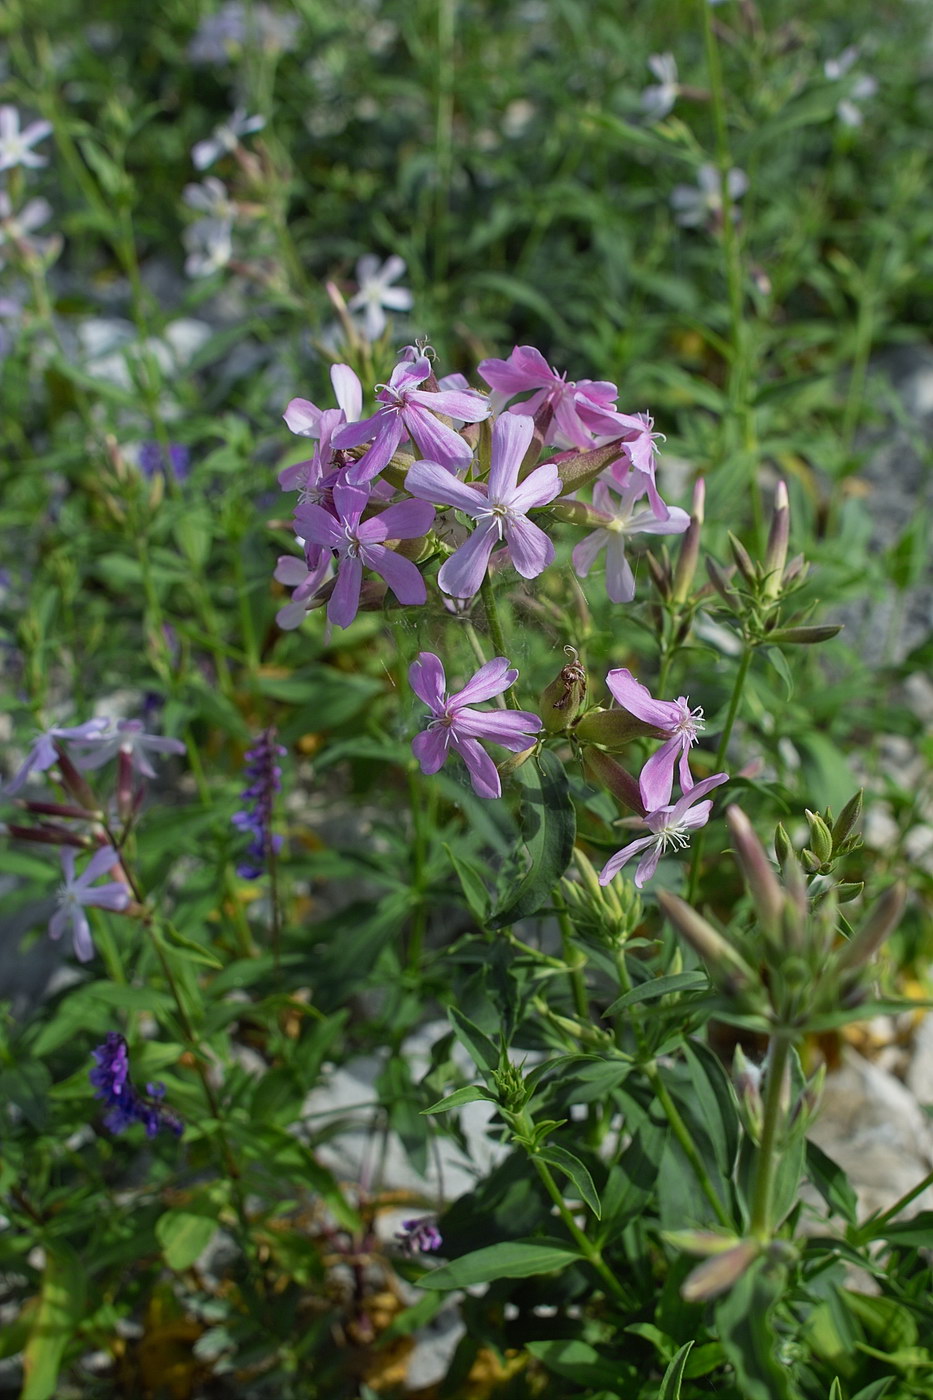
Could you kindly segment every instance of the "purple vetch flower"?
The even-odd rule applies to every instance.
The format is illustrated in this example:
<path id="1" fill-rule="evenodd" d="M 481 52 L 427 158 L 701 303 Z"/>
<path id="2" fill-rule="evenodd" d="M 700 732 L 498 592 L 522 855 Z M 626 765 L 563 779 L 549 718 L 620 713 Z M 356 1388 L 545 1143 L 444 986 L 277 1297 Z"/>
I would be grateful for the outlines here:
<path id="1" fill-rule="evenodd" d="M 440 462 L 451 472 L 462 470 L 471 460 L 472 452 L 468 444 L 451 428 L 442 423 L 436 415 L 442 414 L 469 424 L 489 417 L 489 402 L 472 391 L 444 390 L 433 392 L 418 388 L 433 374 L 428 358 L 421 356 L 413 362 L 405 359 L 396 364 L 388 383 L 377 387 L 377 398 L 382 405 L 375 414 L 361 422 L 346 425 L 333 436 L 333 447 L 341 449 L 372 443 L 367 452 L 348 468 L 346 480 L 354 486 L 371 480 L 381 472 L 407 436 L 413 438 L 422 454 L 431 461 Z"/>
<path id="2" fill-rule="evenodd" d="M 468 768 L 473 788 L 479 797 L 497 798 L 502 794 L 499 774 L 493 761 L 479 743 L 480 739 L 496 743 L 514 752 L 520 752 L 529 747 L 542 727 L 540 718 L 533 713 L 506 709 L 479 711 L 471 706 L 501 694 L 513 684 L 519 673 L 502 657 L 495 658 L 481 667 L 461 690 L 448 697 L 444 667 L 437 655 L 423 651 L 409 669 L 409 681 L 416 694 L 428 707 L 431 713 L 426 730 L 414 738 L 412 748 L 425 776 L 436 773 L 445 763 L 451 748 L 459 754 Z"/>
<path id="3" fill-rule="evenodd" d="M 251 838 L 245 859 L 236 866 L 237 874 L 242 878 L 254 880 L 265 874 L 271 857 L 277 854 L 281 847 L 282 838 L 271 831 L 275 795 L 281 790 L 281 770 L 275 759 L 286 755 L 286 749 L 275 742 L 275 727 L 269 727 L 261 733 L 255 746 L 246 753 L 246 775 L 251 781 L 241 794 L 245 807 L 232 816 L 232 823 L 240 831 L 248 832 Z"/>
<path id="4" fill-rule="evenodd" d="M 434 509 L 425 502 L 409 500 L 390 506 L 365 520 L 360 519 L 371 497 L 368 489 L 338 480 L 333 487 L 334 515 L 315 503 L 298 505 L 295 514 L 296 525 L 307 540 L 332 550 L 338 561 L 337 580 L 327 608 L 328 621 L 343 628 L 350 625 L 358 612 L 363 566 L 381 576 L 402 605 L 424 605 L 427 595 L 423 578 L 414 563 L 387 547 L 386 541 L 417 538 L 426 534 L 434 521 Z"/>
<path id="5" fill-rule="evenodd" d="M 140 444 L 138 458 L 139 471 L 149 480 L 158 474 L 169 475 L 166 471 L 166 456 L 159 441 L 148 439 Z M 171 475 L 177 480 L 184 480 L 188 475 L 190 459 L 190 453 L 185 445 L 177 443 L 169 443 L 167 457 Z"/>
<path id="6" fill-rule="evenodd" d="M 249 117 L 244 107 L 238 106 L 226 122 L 220 123 L 215 127 L 211 137 L 196 143 L 191 149 L 192 162 L 199 171 L 205 170 L 223 155 L 234 152 L 241 145 L 241 138 L 262 130 L 265 125 L 265 117 L 260 115 Z"/>
<path id="7" fill-rule="evenodd" d="M 428 1252 L 436 1251 L 443 1246 L 443 1238 L 433 1217 L 422 1217 L 403 1221 L 401 1230 L 395 1234 L 395 1238 L 404 1254 L 409 1257 Z"/>
<path id="8" fill-rule="evenodd" d="M 628 668 L 615 668 L 607 674 L 607 685 L 618 704 L 630 714 L 655 728 L 666 736 L 664 744 L 646 762 L 639 780 L 643 798 L 663 795 L 665 789 L 669 797 L 673 782 L 673 771 L 679 755 L 679 780 L 683 792 L 688 793 L 695 784 L 689 766 L 689 751 L 704 726 L 703 708 L 690 709 L 688 697 L 680 696 L 674 701 L 654 700 L 645 686 L 636 680 Z"/>
<path id="9" fill-rule="evenodd" d="M 418 461 L 408 470 L 405 486 L 413 495 L 438 505 L 452 506 L 478 521 L 471 535 L 440 568 L 437 581 L 442 590 L 456 597 L 470 598 L 479 591 L 494 547 L 503 540 L 508 546 L 511 562 L 522 578 L 536 578 L 554 560 L 554 547 L 547 535 L 527 518 L 527 510 L 547 504 L 559 494 L 562 486 L 554 463 L 541 464 L 519 483 L 518 473 L 535 431 L 531 417 L 503 414 L 493 424 L 489 483 L 465 484 L 446 470 L 441 462 Z"/>
<path id="10" fill-rule="evenodd" d="M 551 368 L 538 350 L 531 346 L 516 346 L 507 360 L 491 358 L 479 363 L 479 372 L 504 403 L 520 392 L 534 391 L 528 399 L 511 406 L 509 413 L 535 417 L 544 441 L 567 447 L 585 448 L 592 444 L 593 434 L 609 431 L 603 427 L 604 416 L 613 414 L 618 391 L 615 385 L 607 381 L 584 380 L 571 382 Z M 552 422 L 557 432 L 549 435 Z"/>
<path id="11" fill-rule="evenodd" d="M 626 485 L 620 488 L 612 483 L 621 493 L 618 501 L 614 500 L 608 481 L 598 481 L 593 487 L 593 510 L 604 518 L 606 523 L 583 538 L 573 549 L 572 558 L 574 569 L 579 577 L 586 578 L 601 550 L 606 549 L 606 590 L 611 602 L 629 603 L 635 596 L 635 578 L 625 554 L 626 537 L 639 533 L 668 535 L 685 532 L 690 522 L 689 513 L 677 507 L 666 508 L 667 519 L 659 519 L 651 508 L 637 509 L 635 503 L 644 495 L 646 488 L 643 474 L 629 470 Z"/>
<path id="12" fill-rule="evenodd" d="M 607 885 L 636 854 L 643 852 L 633 880 L 639 890 L 654 874 L 661 857 L 670 848 L 685 849 L 689 844 L 690 833 L 707 824 L 712 806 L 712 800 L 701 801 L 709 791 L 728 780 L 728 774 L 718 773 L 692 786 L 674 805 L 670 803 L 672 784 L 659 781 L 647 790 L 641 779 L 639 785 L 647 811 L 639 823 L 648 827 L 650 834 L 635 840 L 614 854 L 605 864 L 598 878 L 601 885 Z"/>
<path id="13" fill-rule="evenodd" d="M 155 778 L 156 774 L 149 761 L 148 754 L 184 754 L 187 748 L 182 741 L 166 737 L 147 734 L 140 720 L 119 720 L 111 731 L 96 736 L 89 747 L 86 740 L 82 752 L 75 757 L 76 766 L 83 770 L 96 770 L 114 756 L 121 756 L 127 760 L 131 769 L 149 779 Z"/>
<path id="14" fill-rule="evenodd" d="M 177 1114 L 161 1102 L 165 1092 L 164 1085 L 148 1083 L 146 1097 L 138 1091 L 130 1079 L 127 1043 L 121 1034 L 112 1031 L 107 1033 L 104 1043 L 91 1052 L 97 1066 L 89 1071 L 89 1079 L 95 1090 L 95 1098 L 102 1100 L 109 1110 L 103 1122 L 110 1132 L 119 1133 L 138 1121 L 143 1124 L 147 1137 L 153 1138 L 163 1126 L 179 1137 L 184 1132 L 184 1124 Z"/>
<path id="15" fill-rule="evenodd" d="M 1 104 L 0 109 L 0 172 L 18 166 L 37 168 L 47 165 L 47 158 L 36 153 L 32 147 L 51 133 L 53 124 L 46 120 L 35 121 L 21 131 L 19 111 L 11 104 Z"/>
<path id="16" fill-rule="evenodd" d="M 376 341 L 385 330 L 388 323 L 384 308 L 395 311 L 408 311 L 413 306 L 414 298 L 408 289 L 390 286 L 406 271 L 406 261 L 397 255 L 390 256 L 380 268 L 377 256 L 367 254 L 360 258 L 356 267 L 356 277 L 360 288 L 348 303 L 348 311 L 362 313 L 364 335 L 370 341 Z"/>
<path id="17" fill-rule="evenodd" d="M 124 883 L 116 882 L 94 887 L 93 881 L 120 863 L 120 854 L 109 845 L 97 850 L 82 873 L 75 877 L 75 849 L 62 848 L 61 857 L 65 881 L 58 893 L 58 908 L 53 915 L 48 927 L 49 936 L 57 940 L 70 924 L 75 954 L 79 960 L 85 962 L 93 957 L 94 950 L 87 917 L 84 911 L 86 907 L 98 907 L 117 912 L 125 910 L 131 901 L 130 891 Z"/>
<path id="18" fill-rule="evenodd" d="M 43 772 L 54 766 L 59 759 L 55 741 L 74 740 L 97 740 L 108 729 L 110 720 L 98 718 L 73 727 L 54 726 L 37 736 L 27 757 L 12 779 L 2 788 L 3 796 L 13 796 L 22 788 L 31 771 Z"/>

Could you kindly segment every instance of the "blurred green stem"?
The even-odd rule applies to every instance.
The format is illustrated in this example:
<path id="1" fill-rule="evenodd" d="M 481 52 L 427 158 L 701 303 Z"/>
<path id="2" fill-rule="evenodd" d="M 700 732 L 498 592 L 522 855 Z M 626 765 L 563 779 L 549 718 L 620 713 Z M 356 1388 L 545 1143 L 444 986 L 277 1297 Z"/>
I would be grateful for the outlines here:
<path id="1" fill-rule="evenodd" d="M 496 656 L 507 658 L 505 642 L 496 602 L 494 590 L 488 571 L 484 576 L 480 591 L 491 639 Z M 506 701 L 508 706 L 515 709 L 519 709 L 519 703 L 511 688 L 506 695 Z"/>
<path id="2" fill-rule="evenodd" d="M 761 1137 L 756 1158 L 754 1185 L 752 1195 L 749 1234 L 764 1242 L 770 1240 L 774 1227 L 772 1212 L 773 1184 L 779 1160 L 777 1140 L 783 1115 L 784 1082 L 787 1072 L 793 1037 L 787 1031 L 779 1031 L 772 1037 L 767 1065 Z"/>

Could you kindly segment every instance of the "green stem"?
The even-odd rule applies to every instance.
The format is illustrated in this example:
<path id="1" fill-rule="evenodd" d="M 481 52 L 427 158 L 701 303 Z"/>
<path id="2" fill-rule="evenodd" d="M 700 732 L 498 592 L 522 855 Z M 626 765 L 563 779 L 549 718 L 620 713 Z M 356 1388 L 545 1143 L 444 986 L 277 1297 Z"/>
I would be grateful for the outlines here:
<path id="1" fill-rule="evenodd" d="M 598 1274 L 604 1283 L 609 1294 L 628 1308 L 629 1302 L 626 1292 L 603 1258 L 600 1250 L 577 1224 L 548 1166 L 532 1152 L 531 1159 L 544 1186 L 558 1210 L 564 1224 L 583 1256 Z"/>
<path id="2" fill-rule="evenodd" d="M 737 715 L 754 649 L 747 641 L 743 645 L 743 650 L 737 670 L 730 698 L 729 705 L 718 747 L 714 766 L 717 772 L 722 771 L 722 767 Z M 697 896 L 706 832 L 705 827 L 698 834 L 693 846 L 687 897 L 687 903 L 693 903 Z"/>
<path id="3" fill-rule="evenodd" d="M 777 1139 L 784 1113 L 782 1104 L 785 1080 L 793 1038 L 784 1030 L 772 1036 L 767 1066 L 761 1136 L 756 1159 L 755 1177 L 752 1197 L 749 1233 L 764 1242 L 770 1240 L 773 1231 L 772 1208 L 773 1185 L 779 1158 Z"/>
<path id="4" fill-rule="evenodd" d="M 678 1109 L 669 1093 L 656 1063 L 650 1060 L 643 1067 L 647 1077 L 665 1114 L 676 1139 L 688 1161 L 700 1188 L 712 1207 L 720 1223 L 729 1230 L 734 1229 L 734 1223 L 715 1190 L 702 1158 Z"/>
<path id="5" fill-rule="evenodd" d="M 587 990 L 583 969 L 585 958 L 575 947 L 573 941 L 573 929 L 565 901 L 558 885 L 554 889 L 553 898 L 562 939 L 562 950 L 574 1006 L 577 1015 L 585 1022 L 590 1019 L 590 1014 Z"/>
<path id="6" fill-rule="evenodd" d="M 497 656 L 507 657 L 504 636 L 497 608 L 493 586 L 488 571 L 483 579 L 480 591 L 480 596 L 484 607 L 491 640 Z M 506 694 L 507 705 L 515 709 L 519 708 L 518 700 L 511 689 Z"/>

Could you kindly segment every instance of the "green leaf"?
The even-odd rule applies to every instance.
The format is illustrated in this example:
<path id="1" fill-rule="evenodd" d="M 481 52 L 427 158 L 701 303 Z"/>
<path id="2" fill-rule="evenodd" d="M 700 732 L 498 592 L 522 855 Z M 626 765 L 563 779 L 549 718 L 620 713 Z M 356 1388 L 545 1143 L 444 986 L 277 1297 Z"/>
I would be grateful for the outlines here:
<path id="1" fill-rule="evenodd" d="M 792 674 L 787 660 L 780 648 L 776 646 L 767 646 L 760 649 L 762 654 L 781 679 L 785 688 L 785 699 L 791 699 L 795 688 Z"/>
<path id="2" fill-rule="evenodd" d="M 765 1260 L 759 1259 L 754 1262 L 715 1306 L 715 1314 L 724 1351 L 735 1369 L 738 1393 L 746 1400 L 791 1400 L 788 1371 L 776 1358 L 774 1352 L 776 1338 L 771 1319 L 774 1308 L 784 1289 L 786 1271 L 775 1267 Z"/>
<path id="3" fill-rule="evenodd" d="M 470 1054 L 479 1068 L 484 1068 L 490 1072 L 496 1072 L 500 1062 L 500 1052 L 494 1044 L 474 1023 L 455 1007 L 448 1007 L 448 1016 L 457 1037 Z"/>
<path id="4" fill-rule="evenodd" d="M 671 974 L 647 981 L 625 993 L 613 1002 L 604 1014 L 608 1015 L 626 1007 L 640 1003 L 655 1000 L 671 993 L 709 989 L 709 976 L 700 970 L 681 973 Z"/>
<path id="5" fill-rule="evenodd" d="M 489 924 L 492 929 L 501 928 L 537 912 L 550 898 L 555 885 L 567 868 L 572 855 L 576 829 L 576 816 L 563 763 L 549 749 L 543 751 L 516 770 L 514 776 L 524 787 L 522 810 L 523 840 L 530 859 L 530 867 L 518 884 L 505 898 Z"/>
<path id="6" fill-rule="evenodd" d="M 191 1266 L 210 1242 L 217 1228 L 217 1209 L 211 1202 L 203 1198 L 166 1211 L 156 1223 L 155 1234 L 162 1248 L 166 1262 L 172 1270 L 181 1271 Z"/>
<path id="7" fill-rule="evenodd" d="M 583 1386 L 601 1385 L 610 1387 L 610 1394 L 617 1395 L 621 1393 L 618 1387 L 621 1379 L 618 1362 L 602 1356 L 591 1345 L 580 1339 L 558 1340 L 549 1341 L 533 1341 L 526 1343 L 526 1350 L 557 1375 Z"/>
<path id="8" fill-rule="evenodd" d="M 558 1271 L 580 1261 L 580 1255 L 568 1246 L 554 1242 L 528 1241 L 514 1241 L 497 1244 L 481 1249 L 430 1272 L 419 1281 L 422 1287 L 446 1290 L 459 1289 L 504 1278 L 522 1278 Z"/>
<path id="9" fill-rule="evenodd" d="M 479 1086 L 467 1086 L 457 1090 L 433 1104 L 428 1108 L 421 1110 L 422 1114 L 431 1114 L 443 1112 L 477 1101 L 482 1100 L 496 1102 L 495 1096 L 488 1090 Z"/>
<path id="10" fill-rule="evenodd" d="M 469 909 L 479 923 L 483 925 L 488 912 L 490 900 L 487 888 L 476 866 L 457 855 L 448 844 L 444 843 L 443 847 L 459 879 Z"/>
<path id="11" fill-rule="evenodd" d="M 697 1040 L 686 1039 L 682 1045 L 690 1077 L 695 1104 L 714 1149 L 718 1165 L 724 1181 L 730 1180 L 739 1144 L 739 1126 L 738 1113 L 731 1088 L 720 1060 L 709 1048 Z"/>
<path id="12" fill-rule="evenodd" d="M 672 1360 L 666 1370 L 658 1393 L 657 1400 L 680 1400 L 681 1392 L 681 1385 L 688 1356 L 694 1344 L 692 1339 L 681 1347 Z"/>
<path id="13" fill-rule="evenodd" d="M 585 1164 L 567 1150 L 555 1144 L 550 1144 L 540 1149 L 536 1155 L 548 1164 L 557 1168 L 570 1179 L 580 1198 L 586 1203 L 597 1219 L 601 1219 L 601 1204 L 591 1175 Z"/>
<path id="14" fill-rule="evenodd" d="M 873 1382 L 851 1397 L 851 1400 L 881 1400 L 894 1382 L 894 1377 L 888 1376 Z"/>
<path id="15" fill-rule="evenodd" d="M 20 1400 L 50 1400 L 57 1393 L 59 1372 L 66 1347 L 83 1318 L 85 1295 L 85 1268 L 74 1250 L 63 1240 L 46 1243 L 46 1259 L 39 1299 L 23 1354 L 24 1381 Z"/>
<path id="16" fill-rule="evenodd" d="M 808 1177 L 832 1211 L 851 1224 L 855 1224 L 857 1217 L 857 1197 L 843 1169 L 813 1142 L 809 1140 L 806 1145 L 806 1171 Z"/>
<path id="17" fill-rule="evenodd" d="M 864 1240 L 883 1239 L 895 1244 L 910 1248 L 933 1248 L 933 1211 L 925 1210 L 908 1220 L 886 1222 L 876 1233 L 869 1220 L 860 1231 L 858 1236 Z"/>

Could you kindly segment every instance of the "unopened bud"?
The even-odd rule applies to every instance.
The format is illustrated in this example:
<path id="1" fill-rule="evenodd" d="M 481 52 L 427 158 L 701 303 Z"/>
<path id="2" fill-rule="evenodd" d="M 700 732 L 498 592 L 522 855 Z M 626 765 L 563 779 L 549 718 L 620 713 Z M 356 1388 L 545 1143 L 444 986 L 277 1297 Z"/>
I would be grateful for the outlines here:
<path id="1" fill-rule="evenodd" d="M 754 980 L 753 973 L 739 953 L 695 910 L 681 898 L 666 891 L 659 890 L 657 895 L 658 901 L 667 918 L 707 965 L 713 975 L 736 989 L 751 985 Z"/>
<path id="2" fill-rule="evenodd" d="M 722 599 L 732 607 L 737 600 L 736 591 L 731 587 L 732 570 L 724 570 L 707 555 L 705 562 L 705 566 L 712 586 Z"/>
<path id="3" fill-rule="evenodd" d="M 782 628 L 777 628 L 768 634 L 769 641 L 795 645 L 813 645 L 832 639 L 842 630 L 843 624 L 833 625 L 819 625 Z"/>
<path id="4" fill-rule="evenodd" d="M 596 748 L 586 747 L 583 754 L 584 769 L 589 780 L 598 786 L 604 787 L 619 801 L 640 816 L 646 815 L 637 780 L 606 753 Z"/>
<path id="5" fill-rule="evenodd" d="M 860 788 L 855 795 L 846 803 L 832 827 L 834 853 L 839 853 L 847 841 L 861 816 L 863 797 L 863 792 Z"/>
<path id="6" fill-rule="evenodd" d="M 762 1072 L 759 1067 L 750 1063 L 739 1045 L 734 1050 L 732 1077 L 747 1131 L 755 1142 L 759 1141 L 763 1122 L 763 1103 L 761 1093 Z"/>
<path id="7" fill-rule="evenodd" d="M 810 848 L 821 866 L 831 863 L 833 853 L 833 839 L 830 829 L 820 814 L 804 809 L 810 829 Z"/>
<path id="8" fill-rule="evenodd" d="M 801 552 L 793 558 L 783 571 L 783 584 L 785 589 L 792 583 L 798 580 L 802 581 L 810 569 L 804 556 Z"/>
<path id="9" fill-rule="evenodd" d="M 657 729 L 620 708 L 591 710 L 577 724 L 575 732 L 580 741 L 599 745 L 610 750 L 615 750 L 623 748 L 637 738 L 650 737 L 661 737 Z"/>
<path id="10" fill-rule="evenodd" d="M 57 754 L 57 766 L 63 784 L 78 806 L 91 811 L 99 810 L 100 805 L 92 790 L 83 775 L 74 764 L 61 744 L 56 742 L 54 746 Z"/>
<path id="11" fill-rule="evenodd" d="M 34 843 L 83 848 L 90 848 L 94 843 L 90 837 L 80 835 L 66 828 L 50 823 L 32 827 L 3 823 L 3 834 Z"/>
<path id="12" fill-rule="evenodd" d="M 761 1246 L 755 1241 L 743 1241 L 733 1248 L 706 1260 L 695 1268 L 688 1276 L 681 1287 L 681 1296 L 688 1302 L 707 1301 L 718 1296 L 733 1286 L 743 1275 L 759 1255 Z"/>
<path id="13" fill-rule="evenodd" d="M 789 860 L 796 859 L 796 855 L 788 834 L 782 824 L 779 822 L 775 830 L 774 841 L 775 853 L 779 864 L 783 872 Z"/>
<path id="14" fill-rule="evenodd" d="M 562 454 L 554 460 L 561 483 L 561 496 L 567 495 L 596 479 L 606 466 L 619 459 L 620 453 L 620 441 L 616 440 L 609 444 L 582 452 Z"/>
<path id="15" fill-rule="evenodd" d="M 782 890 L 763 847 L 744 812 L 738 806 L 730 805 L 725 812 L 735 854 L 754 902 L 765 935 L 774 937 L 780 929 L 784 899 Z"/>
<path id="16" fill-rule="evenodd" d="M 773 516 L 765 555 L 763 595 L 765 599 L 772 600 L 778 597 L 781 591 L 789 538 L 789 505 L 786 484 L 781 480 L 776 488 Z"/>
<path id="17" fill-rule="evenodd" d="M 607 518 L 586 502 L 575 500 L 559 500 L 552 503 L 548 508 L 554 517 L 563 522 L 590 529 L 605 528 Z"/>
<path id="18" fill-rule="evenodd" d="M 549 734 L 563 732 L 572 726 L 582 712 L 586 702 L 587 682 L 585 669 L 579 663 L 578 654 L 574 648 L 566 646 L 565 651 L 571 658 L 541 695 L 538 709 L 545 729 Z"/>
<path id="19" fill-rule="evenodd" d="M 700 477 L 695 481 L 690 522 L 687 530 L 682 537 L 680 551 L 673 578 L 672 595 L 673 602 L 682 604 L 686 601 L 692 585 L 699 556 L 699 551 L 705 508 L 705 479 Z"/>
<path id="20" fill-rule="evenodd" d="M 665 600 L 670 597 L 672 582 L 670 566 L 666 559 L 648 550 L 643 557 L 653 584 L 660 597 Z"/>
<path id="21" fill-rule="evenodd" d="M 736 536 L 729 532 L 729 543 L 736 566 L 745 581 L 751 588 L 757 584 L 757 572 L 751 557 Z"/>
<path id="22" fill-rule="evenodd" d="M 534 744 L 525 750 L 514 754 L 496 766 L 501 777 L 509 776 L 522 766 L 538 751 L 539 745 Z"/>
<path id="23" fill-rule="evenodd" d="M 882 894 L 862 926 L 837 954 L 837 967 L 840 971 L 847 972 L 861 968 L 871 960 L 898 924 L 906 902 L 906 887 L 899 881 Z"/>

